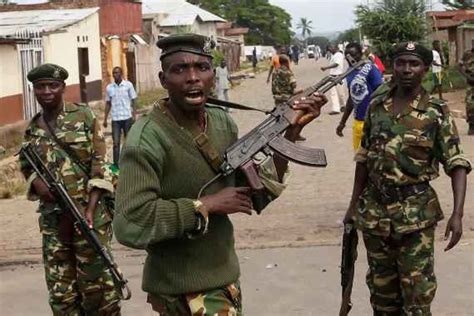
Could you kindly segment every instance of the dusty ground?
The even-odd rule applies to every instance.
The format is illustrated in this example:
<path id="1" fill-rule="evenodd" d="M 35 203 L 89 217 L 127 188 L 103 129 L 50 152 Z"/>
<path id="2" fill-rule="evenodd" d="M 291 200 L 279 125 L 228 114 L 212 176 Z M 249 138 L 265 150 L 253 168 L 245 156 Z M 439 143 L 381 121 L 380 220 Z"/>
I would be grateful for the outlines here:
<path id="1" fill-rule="evenodd" d="M 328 105 L 321 116 L 303 132 L 307 139 L 306 146 L 324 148 L 329 162 L 327 168 L 314 169 L 291 164 L 292 173 L 287 189 L 280 198 L 267 208 L 261 216 L 233 216 L 238 248 L 267 248 L 283 246 L 301 247 L 319 245 L 338 245 L 340 237 L 342 216 L 347 207 L 352 187 L 354 163 L 352 162 L 351 131 L 348 126 L 345 138 L 336 137 L 334 130 L 341 116 L 328 116 Z M 250 264 L 248 268 L 243 264 L 244 280 L 251 283 L 245 289 L 255 297 L 249 299 L 249 315 L 325 315 L 336 314 L 332 309 L 311 308 L 312 301 L 316 296 L 334 302 L 338 284 L 336 271 L 339 249 L 335 247 L 312 247 L 299 250 L 246 250 L 241 253 L 246 257 L 258 257 L 260 261 Z M 14 284 L 16 276 L 42 282 L 42 271 L 40 265 L 24 266 L 25 262 L 39 262 L 41 240 L 38 230 L 34 204 L 21 197 L 16 199 L 0 200 L 0 267 L 1 283 Z M 463 247 L 440 261 L 442 273 L 449 273 L 451 267 L 460 265 L 469 281 L 462 286 L 473 294 L 472 269 L 474 261 L 470 244 L 474 234 L 474 196 L 472 189 L 474 181 L 472 175 L 468 181 L 469 188 L 465 206 Z M 248 79 L 230 93 L 231 100 L 267 109 L 272 107 L 270 88 L 265 82 L 266 74 L 262 73 L 254 79 Z M 127 270 L 139 293 L 140 267 L 143 261 L 143 253 L 131 251 L 115 243 L 114 248 L 120 261 L 129 266 Z M 311 60 L 304 60 L 294 68 L 299 86 L 304 88 L 323 77 L 318 66 Z M 444 174 L 432 184 L 437 190 L 445 213 L 450 214 L 452 207 L 452 197 L 449 178 Z M 263 114 L 235 110 L 232 114 L 238 124 L 242 134 L 263 120 Z M 333 259 L 331 276 L 334 286 L 329 290 L 324 277 L 314 271 L 308 272 L 309 281 L 305 282 L 305 271 L 321 267 L 316 263 L 306 262 L 310 259 L 325 261 L 326 254 Z M 274 287 L 277 294 L 282 297 L 290 296 L 284 301 L 287 307 L 275 301 L 276 306 L 283 307 L 282 313 L 273 308 L 273 313 L 262 312 L 259 306 L 258 296 L 270 304 Z M 474 161 L 474 138 L 466 135 L 467 126 L 464 120 L 456 119 L 465 150 L 470 159 Z M 448 305 L 440 315 L 469 315 L 465 297 Z M 278 258 L 296 266 L 265 274 L 262 265 L 266 262 L 272 263 Z M 452 108 L 463 112 L 462 93 L 446 94 Z M 364 308 L 354 315 L 368 315 L 367 292 L 363 285 L 359 285 Z M 6 293 L 8 298 L 15 299 L 16 289 L 9 290 L 0 285 L 1 293 Z M 34 284 L 41 289 L 33 293 L 43 298 L 39 302 L 45 305 L 43 284 Z M 442 221 L 436 237 L 440 240 L 446 221 Z M 446 305 L 450 296 L 448 291 L 441 305 Z M 358 283 L 363 284 L 363 272 L 359 272 Z M 266 282 L 259 290 L 257 281 L 262 279 Z M 14 311 L 8 315 L 31 315 Z M 138 315 L 138 309 L 130 308 L 131 314 Z M 311 295 L 312 287 L 326 290 L 315 290 L 315 296 Z M 300 292 L 300 286 L 291 283 L 301 283 L 305 293 Z M 454 276 L 462 282 L 463 276 L 458 273 Z M 456 282 L 448 288 L 456 290 Z M 284 284 L 277 285 L 279 279 L 284 280 Z M 452 257 L 459 252 L 460 258 Z M 439 243 L 438 249 L 444 244 Z M 457 313 L 456 308 L 462 308 Z M 6 301 L 1 299 L 4 306 Z M 299 304 L 304 307 L 298 309 Z"/>

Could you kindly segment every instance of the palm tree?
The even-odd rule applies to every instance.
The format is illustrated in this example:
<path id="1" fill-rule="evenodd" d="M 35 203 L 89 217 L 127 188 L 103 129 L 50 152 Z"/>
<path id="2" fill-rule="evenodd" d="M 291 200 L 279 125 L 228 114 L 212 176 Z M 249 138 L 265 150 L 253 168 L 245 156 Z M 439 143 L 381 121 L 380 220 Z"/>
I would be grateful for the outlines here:
<path id="1" fill-rule="evenodd" d="M 297 25 L 297 29 L 301 29 L 301 33 L 304 39 L 306 48 L 307 44 L 306 39 L 307 35 L 311 35 L 313 26 L 312 28 L 312 25 L 311 27 L 312 21 L 307 19 L 308 18 L 301 18 L 299 23 Z"/>

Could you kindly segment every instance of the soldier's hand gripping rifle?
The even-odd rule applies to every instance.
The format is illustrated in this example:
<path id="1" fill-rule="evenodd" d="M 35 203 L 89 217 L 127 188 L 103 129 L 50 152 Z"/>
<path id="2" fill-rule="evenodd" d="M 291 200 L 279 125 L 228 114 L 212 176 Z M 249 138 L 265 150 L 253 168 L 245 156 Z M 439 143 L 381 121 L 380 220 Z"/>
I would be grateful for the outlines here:
<path id="1" fill-rule="evenodd" d="M 348 315 L 352 307 L 351 296 L 352 291 L 355 268 L 355 262 L 357 259 L 357 251 L 358 237 L 356 228 L 354 227 L 354 223 L 345 223 L 344 226 L 343 242 L 342 242 L 341 273 L 342 299 L 339 316 L 344 316 Z"/>
<path id="2" fill-rule="evenodd" d="M 74 220 L 74 224 L 97 254 L 101 257 L 107 269 L 110 270 L 116 286 L 119 290 L 120 295 L 123 300 L 128 300 L 131 296 L 131 292 L 127 284 L 128 281 L 123 277 L 116 264 L 113 260 L 106 247 L 102 245 L 97 235 L 94 230 L 90 228 L 86 220 L 68 193 L 63 183 L 57 179 L 54 176 L 44 163 L 31 143 L 21 148 L 20 155 L 26 159 L 30 165 L 52 193 L 63 208 L 72 213 Z"/>
<path id="3" fill-rule="evenodd" d="M 301 97 L 308 97 L 312 95 L 316 92 L 325 93 L 338 84 L 342 84 L 343 80 L 356 69 L 365 63 L 365 61 L 351 63 L 352 67 L 348 68 L 343 74 L 336 76 L 327 76 L 314 85 L 307 88 L 300 94 L 291 98 L 285 103 L 278 105 L 271 111 L 266 119 L 261 123 L 239 139 L 225 151 L 223 158 L 218 165 L 218 175 L 204 186 L 199 193 L 199 197 L 204 190 L 221 176 L 228 176 L 240 168 L 247 178 L 249 184 L 255 192 L 262 191 L 264 188 L 258 177 L 256 169 L 253 164 L 252 158 L 259 152 L 270 155 L 274 152 L 291 161 L 300 164 L 317 167 L 325 167 L 327 164 L 325 153 L 323 149 L 310 148 L 297 145 L 289 141 L 283 137 L 282 133 L 291 126 L 291 123 L 298 113 L 290 107 L 293 102 Z M 257 110 L 256 109 L 241 105 L 234 108 L 249 109 Z"/>

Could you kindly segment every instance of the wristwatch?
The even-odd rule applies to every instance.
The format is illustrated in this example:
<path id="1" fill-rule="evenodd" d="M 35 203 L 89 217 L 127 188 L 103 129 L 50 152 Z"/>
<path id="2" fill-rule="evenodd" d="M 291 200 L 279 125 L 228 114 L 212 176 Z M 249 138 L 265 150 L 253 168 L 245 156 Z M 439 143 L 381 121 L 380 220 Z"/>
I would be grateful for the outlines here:
<path id="1" fill-rule="evenodd" d="M 209 214 L 209 213 L 207 209 L 203 203 L 199 200 L 194 200 L 193 203 L 197 220 L 196 232 L 202 235 L 207 233 L 208 229 L 209 219 L 208 220 Z"/>

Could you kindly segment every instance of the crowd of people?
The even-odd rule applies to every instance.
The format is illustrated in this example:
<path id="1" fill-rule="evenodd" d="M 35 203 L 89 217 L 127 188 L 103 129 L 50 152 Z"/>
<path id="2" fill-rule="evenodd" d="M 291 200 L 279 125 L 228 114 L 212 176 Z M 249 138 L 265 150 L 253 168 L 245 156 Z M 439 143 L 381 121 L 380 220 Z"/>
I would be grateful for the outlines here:
<path id="1" fill-rule="evenodd" d="M 239 262 L 235 251 L 233 228 L 229 215 L 237 213 L 252 214 L 255 202 L 252 190 L 240 172 L 218 179 L 201 196 L 200 191 L 217 173 L 216 162 L 223 151 L 238 139 L 237 126 L 226 110 L 206 103 L 212 89 L 217 84 L 218 97 L 227 101 L 229 74 L 224 60 L 214 72 L 211 52 L 204 36 L 193 34 L 177 34 L 160 39 L 157 44 L 162 49 L 159 79 L 169 96 L 155 102 L 149 115 L 136 119 L 136 93 L 118 66 L 113 71 L 114 82 L 107 86 L 104 128 L 111 111 L 114 149 L 113 153 L 114 167 L 121 169 L 117 180 L 106 161 L 104 136 L 97 118 L 87 106 L 65 102 L 64 95 L 68 71 L 56 64 L 44 64 L 30 71 L 28 77 L 42 110 L 30 121 L 23 143 L 35 145 L 45 163 L 66 186 L 90 225 L 97 231 L 103 244 L 109 251 L 113 231 L 118 242 L 128 247 L 147 250 L 142 286 L 152 310 L 162 315 L 243 315 Z M 439 176 L 439 163 L 452 181 L 453 209 L 445 230 L 446 250 L 453 248 L 461 238 L 467 174 L 471 171 L 471 164 L 463 152 L 453 117 L 446 102 L 432 97 L 422 86 L 422 80 L 430 68 L 440 64 L 433 51 L 417 43 L 410 42 L 399 44 L 393 52 L 392 80 L 385 83 L 375 55 L 368 53 L 366 61 L 347 76 L 347 88 L 341 85 L 330 91 L 331 114 L 343 114 L 335 132 L 342 137 L 346 122 L 353 111 L 353 146 L 356 162 L 353 192 L 343 223 L 353 223 L 362 233 L 369 264 L 367 279 L 374 315 L 431 315 L 430 307 L 437 285 L 434 269 L 434 231 L 443 214 L 436 193 L 428 183 Z M 25 159 L 20 155 L 21 168 L 28 182 L 28 199 L 39 200 L 40 227 L 43 238 L 43 252 L 49 301 L 54 315 L 120 315 L 120 299 L 110 273 L 88 244 L 84 236 L 77 232 L 67 212 Z M 274 57 L 268 75 L 276 107 L 284 104 L 300 92 L 286 52 L 282 47 Z M 278 197 L 288 184 L 286 180 L 288 160 L 274 153 L 255 167 L 268 198 L 262 207 Z M 305 141 L 300 132 L 319 115 L 328 98 L 316 93 L 288 104 L 297 114 L 283 136 L 290 141 Z M 320 69 L 332 76 L 343 74 L 345 62 L 351 67 L 365 58 L 361 44 L 351 42 L 343 50 L 333 45 L 330 63 Z M 463 59 L 462 69 L 471 87 L 468 93 L 470 131 L 473 125 L 474 50 Z M 115 207 L 111 209 L 100 203 L 101 195 L 115 192 Z M 125 144 L 120 148 L 121 133 L 126 136 Z"/>

